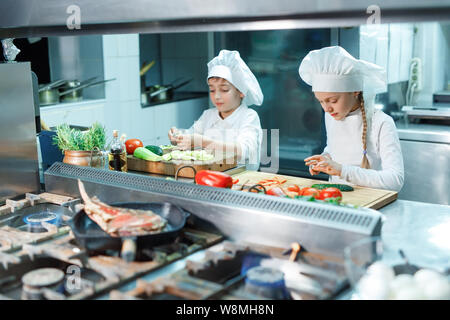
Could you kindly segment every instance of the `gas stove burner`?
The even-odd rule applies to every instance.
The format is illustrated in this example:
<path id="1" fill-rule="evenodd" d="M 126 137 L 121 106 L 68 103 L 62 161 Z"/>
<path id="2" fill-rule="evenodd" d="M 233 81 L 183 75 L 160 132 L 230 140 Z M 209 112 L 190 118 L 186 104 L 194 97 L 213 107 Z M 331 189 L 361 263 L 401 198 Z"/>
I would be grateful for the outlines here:
<path id="1" fill-rule="evenodd" d="M 41 268 L 29 272 L 25 274 L 22 278 L 22 300 L 38 300 L 43 299 L 43 295 L 41 289 L 47 288 L 61 293 L 64 291 L 64 272 L 56 268 Z"/>
<path id="2" fill-rule="evenodd" d="M 44 212 L 33 213 L 28 215 L 23 218 L 23 220 L 27 226 L 27 231 L 35 233 L 47 232 L 47 230 L 42 224 L 43 222 L 52 224 L 58 226 L 60 221 L 60 217 L 56 214 L 52 212 L 48 211 L 42 211 Z"/>
<path id="3" fill-rule="evenodd" d="M 257 266 L 249 269 L 246 275 L 245 284 L 245 290 L 250 293 L 270 299 L 289 299 L 289 294 L 286 289 L 283 272 L 276 269 L 261 266 Z"/>

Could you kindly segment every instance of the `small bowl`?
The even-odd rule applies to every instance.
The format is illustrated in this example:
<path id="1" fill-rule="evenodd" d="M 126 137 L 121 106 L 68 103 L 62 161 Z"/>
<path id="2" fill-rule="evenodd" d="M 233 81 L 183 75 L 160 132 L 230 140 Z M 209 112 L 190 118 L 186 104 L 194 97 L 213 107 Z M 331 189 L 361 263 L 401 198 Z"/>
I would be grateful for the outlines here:
<path id="1" fill-rule="evenodd" d="M 27 231 L 34 233 L 46 232 L 48 230 L 41 224 L 44 222 L 52 224 L 58 227 L 61 219 L 59 215 L 55 213 L 48 211 L 44 211 L 36 213 L 30 214 L 22 218 L 27 227 Z"/>

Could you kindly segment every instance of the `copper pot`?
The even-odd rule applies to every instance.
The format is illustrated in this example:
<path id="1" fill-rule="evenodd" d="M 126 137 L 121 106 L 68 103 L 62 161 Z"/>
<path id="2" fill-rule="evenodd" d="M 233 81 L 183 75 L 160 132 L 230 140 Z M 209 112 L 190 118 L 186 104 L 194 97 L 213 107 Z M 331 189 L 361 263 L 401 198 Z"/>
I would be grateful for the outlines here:
<path id="1" fill-rule="evenodd" d="M 105 158 L 101 151 L 83 151 L 65 150 L 64 152 L 65 156 L 64 157 L 63 162 L 69 164 L 81 166 L 88 166 L 92 167 L 101 168 L 105 167 Z"/>

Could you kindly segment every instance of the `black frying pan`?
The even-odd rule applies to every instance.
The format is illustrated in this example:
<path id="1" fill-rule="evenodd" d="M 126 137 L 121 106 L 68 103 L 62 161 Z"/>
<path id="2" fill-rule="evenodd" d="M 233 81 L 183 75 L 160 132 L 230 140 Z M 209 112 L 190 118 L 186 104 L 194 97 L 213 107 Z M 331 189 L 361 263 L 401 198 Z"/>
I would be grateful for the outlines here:
<path id="1" fill-rule="evenodd" d="M 115 203 L 110 205 L 113 206 L 133 209 L 150 210 L 168 220 L 166 227 L 160 233 L 152 233 L 131 237 L 112 237 L 100 228 L 94 221 L 89 218 L 83 210 L 78 211 L 71 220 L 67 222 L 71 228 L 76 239 L 79 244 L 89 251 L 101 251 L 110 250 L 121 251 L 121 255 L 125 260 L 130 261 L 134 260 L 136 248 L 147 248 L 167 243 L 174 241 L 185 224 L 188 217 L 189 213 L 177 206 L 166 202 L 156 202 L 152 203 L 144 202 L 129 202 L 125 203 Z"/>

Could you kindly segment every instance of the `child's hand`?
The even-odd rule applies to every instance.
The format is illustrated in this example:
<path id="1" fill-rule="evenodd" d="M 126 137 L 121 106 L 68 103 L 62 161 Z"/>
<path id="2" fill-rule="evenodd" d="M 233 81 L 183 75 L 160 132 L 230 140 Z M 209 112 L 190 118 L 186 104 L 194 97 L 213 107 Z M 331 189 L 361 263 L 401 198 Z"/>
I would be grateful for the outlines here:
<path id="1" fill-rule="evenodd" d="M 319 173 L 319 172 L 323 172 L 330 175 L 334 175 L 341 176 L 342 165 L 332 160 L 329 155 L 315 155 L 310 157 L 309 157 L 304 160 L 306 165 L 309 166 L 309 171 L 311 175 L 315 175 Z"/>
<path id="2" fill-rule="evenodd" d="M 179 148 L 183 150 L 189 150 L 195 148 L 203 148 L 211 142 L 211 140 L 205 136 L 198 134 L 184 134 L 180 135 L 177 135 L 175 139 L 176 139 L 176 143 Z"/>
<path id="3" fill-rule="evenodd" d="M 171 127 L 168 133 L 168 135 L 169 139 L 172 144 L 176 144 L 176 136 L 178 129 L 175 127 Z"/>
<path id="4" fill-rule="evenodd" d="M 178 147 L 182 150 L 188 150 L 192 149 L 193 140 L 192 137 L 194 135 L 188 134 L 184 134 L 186 135 L 177 135 L 175 139 L 177 147 Z"/>

